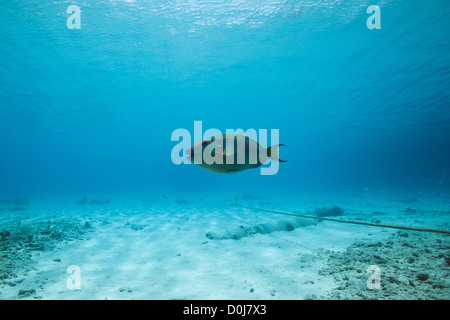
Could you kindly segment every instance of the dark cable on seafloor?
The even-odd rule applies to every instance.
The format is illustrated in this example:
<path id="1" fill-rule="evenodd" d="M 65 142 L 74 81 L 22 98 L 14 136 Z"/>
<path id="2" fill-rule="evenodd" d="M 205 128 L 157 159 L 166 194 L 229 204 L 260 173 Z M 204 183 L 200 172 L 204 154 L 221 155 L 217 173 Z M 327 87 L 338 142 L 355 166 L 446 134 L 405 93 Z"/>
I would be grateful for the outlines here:
<path id="1" fill-rule="evenodd" d="M 263 209 L 244 206 L 237 204 L 237 201 L 235 201 L 235 206 L 248 209 L 259 211 L 285 215 L 298 217 L 303 218 L 321 220 L 344 223 L 353 224 L 372 226 L 379 227 L 398 229 L 414 231 L 425 232 L 438 233 L 450 235 L 450 231 L 445 230 L 433 229 L 423 228 L 419 228 L 400 226 L 372 223 L 343 220 L 328 218 L 314 216 L 302 215 L 293 213 L 283 212 L 280 211 Z"/>

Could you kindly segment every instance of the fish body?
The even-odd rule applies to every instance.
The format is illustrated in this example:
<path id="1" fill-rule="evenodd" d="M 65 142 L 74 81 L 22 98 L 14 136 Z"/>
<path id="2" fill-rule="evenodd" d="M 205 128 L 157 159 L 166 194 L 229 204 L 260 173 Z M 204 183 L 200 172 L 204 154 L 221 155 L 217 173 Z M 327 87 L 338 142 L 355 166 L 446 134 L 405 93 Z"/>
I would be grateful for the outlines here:
<path id="1" fill-rule="evenodd" d="M 286 162 L 279 159 L 277 153 L 278 147 L 284 145 L 280 144 L 266 148 L 254 140 L 246 136 L 237 134 L 225 134 L 221 135 L 213 136 L 198 143 L 187 150 L 186 153 L 189 160 L 203 168 L 222 174 L 230 174 L 244 171 L 248 169 L 258 168 L 270 159 L 281 162 Z"/>

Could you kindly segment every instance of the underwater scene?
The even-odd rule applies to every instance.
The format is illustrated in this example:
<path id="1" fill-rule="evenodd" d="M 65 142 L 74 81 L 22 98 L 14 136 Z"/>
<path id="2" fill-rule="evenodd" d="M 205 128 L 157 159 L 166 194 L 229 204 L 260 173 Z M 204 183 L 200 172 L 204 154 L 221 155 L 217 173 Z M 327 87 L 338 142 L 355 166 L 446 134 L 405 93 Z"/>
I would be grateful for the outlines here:
<path id="1" fill-rule="evenodd" d="M 446 300 L 450 298 L 450 2 L 445 0 L 104 0 L 12 0 L 0 2 L 0 256 L 0 300 Z"/>

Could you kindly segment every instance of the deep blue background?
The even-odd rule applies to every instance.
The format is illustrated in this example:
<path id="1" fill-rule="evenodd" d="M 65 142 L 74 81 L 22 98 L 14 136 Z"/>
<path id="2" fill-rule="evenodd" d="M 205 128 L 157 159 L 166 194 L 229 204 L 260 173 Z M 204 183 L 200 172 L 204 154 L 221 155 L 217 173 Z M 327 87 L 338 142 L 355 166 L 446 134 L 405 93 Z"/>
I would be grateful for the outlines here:
<path id="1" fill-rule="evenodd" d="M 0 37 L 0 194 L 128 191 L 167 190 L 359 190 L 363 188 L 404 191 L 449 191 L 450 185 L 450 2 L 446 0 L 418 1 L 345 1 L 333 4 L 323 1 L 204 1 L 188 2 L 166 1 L 81 1 L 59 2 L 14 0 L 0 2 Z M 173 129 L 184 128 L 193 131 L 194 120 L 203 120 L 203 128 L 280 129 L 280 142 L 288 145 L 280 155 L 288 160 L 276 176 L 260 176 L 257 169 L 235 175 L 219 175 L 192 165 L 175 166 L 169 157 L 174 144 L 170 139 Z M 77 3 L 82 9 L 82 30 L 68 30 L 66 7 Z M 368 30 L 366 7 L 377 3 L 381 8 L 381 30 Z"/>

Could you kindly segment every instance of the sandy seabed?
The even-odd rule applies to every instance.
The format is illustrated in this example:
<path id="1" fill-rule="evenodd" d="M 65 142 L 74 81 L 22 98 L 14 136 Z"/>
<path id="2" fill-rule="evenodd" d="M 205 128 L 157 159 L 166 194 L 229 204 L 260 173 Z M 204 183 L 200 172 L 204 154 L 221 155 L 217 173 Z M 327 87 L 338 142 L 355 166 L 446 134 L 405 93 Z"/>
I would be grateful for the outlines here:
<path id="1" fill-rule="evenodd" d="M 448 235 L 417 232 L 304 219 L 236 207 L 234 195 L 212 197 L 208 194 L 147 194 L 138 196 L 60 197 L 56 198 L 0 199 L 0 299 L 245 299 L 450 299 L 450 239 Z M 450 197 L 394 196 L 376 192 L 356 194 L 325 196 L 295 194 L 263 196 L 239 194 L 238 203 L 260 208 L 314 215 L 317 208 L 339 205 L 345 212 L 338 219 L 450 230 Z M 366 282 L 373 272 L 366 272 L 371 265 L 379 268 L 380 288 L 369 289 Z M 75 265 L 80 273 L 71 273 Z M 79 283 L 79 290 L 72 287 Z"/>

